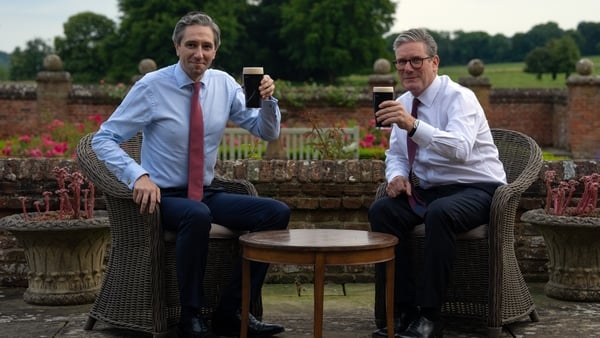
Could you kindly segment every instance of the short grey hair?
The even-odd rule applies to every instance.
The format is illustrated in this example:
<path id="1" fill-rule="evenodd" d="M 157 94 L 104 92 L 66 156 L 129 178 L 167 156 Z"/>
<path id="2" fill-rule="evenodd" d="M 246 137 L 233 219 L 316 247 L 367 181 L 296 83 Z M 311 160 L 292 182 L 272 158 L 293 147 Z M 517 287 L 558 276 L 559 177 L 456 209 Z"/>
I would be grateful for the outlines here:
<path id="1" fill-rule="evenodd" d="M 423 42 L 426 47 L 426 51 L 429 56 L 437 55 L 437 44 L 434 38 L 424 29 L 410 29 L 400 33 L 395 40 L 393 44 L 393 49 L 394 51 L 404 43 L 415 42 Z"/>
<path id="2" fill-rule="evenodd" d="M 173 42 L 177 45 L 180 44 L 183 37 L 183 33 L 186 27 L 193 25 L 197 25 L 210 27 L 213 31 L 214 35 L 214 39 L 215 49 L 219 48 L 221 41 L 220 34 L 221 36 L 220 29 L 218 26 L 210 16 L 202 12 L 189 12 L 180 19 L 177 23 L 174 29 L 172 37 Z"/>

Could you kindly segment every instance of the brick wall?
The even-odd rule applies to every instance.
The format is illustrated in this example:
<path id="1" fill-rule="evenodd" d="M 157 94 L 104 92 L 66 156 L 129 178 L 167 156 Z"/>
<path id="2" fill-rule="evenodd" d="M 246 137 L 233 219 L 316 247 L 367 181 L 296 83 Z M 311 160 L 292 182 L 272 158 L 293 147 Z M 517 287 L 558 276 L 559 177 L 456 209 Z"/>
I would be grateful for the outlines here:
<path id="1" fill-rule="evenodd" d="M 567 140 L 574 158 L 589 158 L 600 159 L 600 108 L 600 77 L 578 77 L 568 81 L 569 96 L 569 104 L 570 108 L 568 113 L 566 130 Z"/>
<path id="2" fill-rule="evenodd" d="M 229 177 L 249 180 L 255 185 L 260 195 L 281 200 L 292 208 L 290 228 L 339 228 L 368 230 L 367 210 L 374 198 L 376 188 L 384 179 L 384 162 L 375 160 L 319 161 L 254 160 L 220 161 L 216 168 L 217 173 Z M 19 196 L 40 198 L 44 190 L 55 190 L 56 185 L 49 172 L 55 166 L 67 166 L 73 168 L 72 160 L 10 159 L 0 159 L 0 217 L 21 212 Z M 527 280 L 543 281 L 547 279 L 546 264 L 547 260 L 544 242 L 535 228 L 519 221 L 522 212 L 541 207 L 544 201 L 545 187 L 540 177 L 523 195 L 516 219 L 516 251 L 519 263 Z M 23 254 L 14 237 L 4 231 L 0 231 L 0 285 L 26 284 L 26 267 Z M 599 164 L 594 161 L 554 161 L 545 163 L 539 177 L 548 169 L 556 170 L 559 177 L 575 177 L 600 171 Z M 373 279 L 372 266 L 328 267 L 328 280 L 365 281 Z M 297 277 L 303 280 L 311 277 L 310 269 L 303 267 L 274 267 L 269 276 L 270 280 L 291 282 Z M 103 208 L 102 198 L 98 198 L 97 207 Z"/>
<path id="3" fill-rule="evenodd" d="M 118 105 L 120 101 L 104 94 L 94 87 L 79 86 L 75 85 L 65 100 L 56 102 L 47 98 L 38 100 L 38 94 L 36 85 L 21 83 L 0 84 L 0 139 L 23 134 L 30 134 L 54 119 L 58 119 L 70 122 L 81 122 L 86 120 L 89 115 L 100 115 L 106 120 Z"/>
<path id="4" fill-rule="evenodd" d="M 577 158 L 600 159 L 600 133 L 595 132 L 600 124 L 598 105 L 600 100 L 600 79 L 587 77 L 574 77 L 568 81 L 568 90 L 552 89 L 494 89 L 487 86 L 479 88 L 475 83 L 472 87 L 485 109 L 490 127 L 510 129 L 523 132 L 534 138 L 540 146 L 560 149 L 572 153 Z M 2 84 L 0 88 L 0 138 L 28 133 L 39 128 L 43 123 L 55 118 L 73 122 L 83 121 L 88 115 L 99 115 L 107 119 L 120 102 L 108 96 L 94 86 L 75 86 L 60 107 L 53 110 L 46 100 L 38 101 L 37 85 L 13 84 Z M 332 126 L 344 122 L 354 121 L 360 125 L 367 126 L 373 117 L 372 104 L 367 95 L 361 95 L 355 107 L 330 107 L 319 105 L 319 101 L 311 102 L 310 106 L 301 108 L 289 106 L 283 98 L 280 102 L 283 113 L 282 124 L 288 127 L 303 127 L 310 126 L 308 115 L 316 116 L 320 126 Z"/>

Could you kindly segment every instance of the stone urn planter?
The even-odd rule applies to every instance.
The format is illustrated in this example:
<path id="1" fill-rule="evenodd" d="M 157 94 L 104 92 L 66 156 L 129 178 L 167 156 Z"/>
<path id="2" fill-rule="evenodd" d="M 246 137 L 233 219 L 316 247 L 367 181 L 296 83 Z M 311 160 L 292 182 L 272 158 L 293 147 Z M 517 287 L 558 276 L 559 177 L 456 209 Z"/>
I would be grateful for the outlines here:
<path id="1" fill-rule="evenodd" d="M 72 220 L 25 220 L 22 214 L 7 216 L 0 219 L 0 229 L 9 230 L 17 239 L 23 248 L 29 270 L 28 275 L 28 287 L 24 294 L 24 301 L 31 304 L 50 305 L 70 305 L 92 303 L 100 289 L 104 270 L 104 259 L 107 247 L 110 240 L 109 222 L 106 211 L 96 211 L 93 218 Z"/>
<path id="2" fill-rule="evenodd" d="M 562 300 L 592 302 L 600 302 L 600 217 L 557 216 L 547 214 L 542 208 L 525 212 L 520 219 L 535 226 L 541 233 L 545 241 L 549 260 L 548 268 L 549 280 L 545 286 L 545 294 L 550 297 Z"/>

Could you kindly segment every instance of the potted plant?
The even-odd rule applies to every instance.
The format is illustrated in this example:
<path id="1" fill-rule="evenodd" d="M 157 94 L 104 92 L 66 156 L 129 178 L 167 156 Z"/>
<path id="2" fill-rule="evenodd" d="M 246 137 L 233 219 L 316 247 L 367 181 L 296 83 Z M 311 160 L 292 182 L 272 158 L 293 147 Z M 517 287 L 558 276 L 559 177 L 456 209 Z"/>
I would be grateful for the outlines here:
<path id="1" fill-rule="evenodd" d="M 11 232 L 22 245 L 29 270 L 28 275 L 28 287 L 24 294 L 24 300 L 29 303 L 47 305 L 62 305 L 83 304 L 93 302 L 101 285 L 104 267 L 104 257 L 110 238 L 108 218 L 105 211 L 94 211 L 94 186 L 77 171 L 71 173 L 68 169 L 55 167 L 53 173 L 58 183 L 58 188 L 55 193 L 59 205 L 58 210 L 51 210 L 52 192 L 44 192 L 42 200 L 33 201 L 33 212 L 28 212 L 28 198 L 20 197 L 24 213 L 4 217 L 0 219 L 0 228 Z"/>
<path id="2" fill-rule="evenodd" d="M 521 220 L 534 225 L 541 233 L 545 242 L 549 260 L 548 265 L 549 279 L 545 286 L 545 294 L 556 299 L 579 301 L 600 301 L 600 244 L 600 210 L 597 205 L 600 182 L 600 174 L 596 173 L 582 177 L 578 180 L 556 181 L 556 171 L 549 170 L 545 173 L 546 193 L 546 204 L 544 209 L 529 210 L 522 215 Z M 580 185 L 583 185 L 583 192 L 577 203 L 574 195 Z"/>

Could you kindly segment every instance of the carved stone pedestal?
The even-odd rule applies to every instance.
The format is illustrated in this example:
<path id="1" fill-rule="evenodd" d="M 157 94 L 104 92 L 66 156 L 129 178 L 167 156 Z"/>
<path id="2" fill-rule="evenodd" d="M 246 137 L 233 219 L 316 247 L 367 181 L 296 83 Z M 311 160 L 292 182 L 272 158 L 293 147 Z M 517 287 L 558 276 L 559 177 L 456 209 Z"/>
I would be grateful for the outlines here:
<path id="1" fill-rule="evenodd" d="M 109 224 L 108 217 L 103 213 L 91 219 L 66 220 L 25 221 L 22 214 L 4 217 L 0 221 L 0 227 L 11 232 L 17 238 L 24 250 L 29 270 L 28 277 L 28 287 L 24 294 L 24 301 L 31 304 L 50 305 L 70 305 L 92 303 L 96 296 L 101 286 L 104 269 L 104 259 L 107 246 L 110 240 Z"/>
<path id="2" fill-rule="evenodd" d="M 544 209 L 526 211 L 521 219 L 534 225 L 542 234 L 545 242 L 549 260 L 548 266 L 549 280 L 545 286 L 545 294 L 550 297 L 563 300 L 577 301 L 600 302 L 600 217 L 555 216 L 545 214 Z"/>

